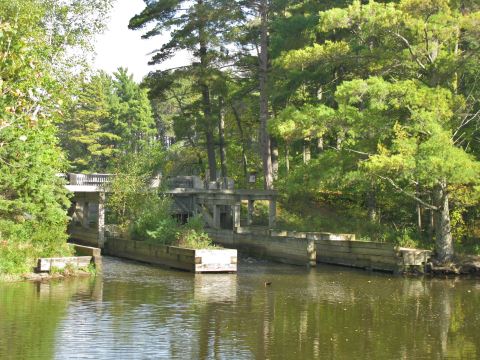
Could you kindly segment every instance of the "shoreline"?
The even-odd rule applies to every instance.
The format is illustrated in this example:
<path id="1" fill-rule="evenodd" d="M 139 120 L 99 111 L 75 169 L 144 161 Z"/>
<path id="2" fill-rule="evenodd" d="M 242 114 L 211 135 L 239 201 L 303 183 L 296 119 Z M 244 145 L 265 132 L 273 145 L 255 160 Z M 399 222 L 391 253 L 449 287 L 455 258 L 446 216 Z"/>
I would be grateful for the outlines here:
<path id="1" fill-rule="evenodd" d="M 54 280 L 59 280 L 68 279 L 76 277 L 96 276 L 95 272 L 84 270 L 77 270 L 73 272 L 53 273 L 46 273 L 48 272 L 41 273 L 37 273 L 11 274 L 0 274 L 0 283 L 4 283 L 27 282 L 46 282 Z"/>

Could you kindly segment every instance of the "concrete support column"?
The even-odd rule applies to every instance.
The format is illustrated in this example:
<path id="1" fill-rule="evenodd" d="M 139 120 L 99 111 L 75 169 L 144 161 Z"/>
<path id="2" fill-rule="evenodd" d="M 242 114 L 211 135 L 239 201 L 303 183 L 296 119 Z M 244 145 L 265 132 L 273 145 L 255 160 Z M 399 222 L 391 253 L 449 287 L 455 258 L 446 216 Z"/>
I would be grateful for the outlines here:
<path id="1" fill-rule="evenodd" d="M 241 225 L 240 216 L 241 218 L 241 205 L 239 204 L 237 204 L 232 206 L 233 218 L 233 228 L 234 230 L 240 227 Z"/>
<path id="2" fill-rule="evenodd" d="M 270 200 L 269 201 L 269 228 L 271 229 L 275 227 L 276 223 L 276 200 L 272 199 Z"/>
<path id="3" fill-rule="evenodd" d="M 88 228 L 89 226 L 89 220 L 88 222 L 89 214 L 89 203 L 86 201 L 84 201 L 82 207 L 82 219 L 81 221 L 82 225 L 84 228 Z"/>
<path id="4" fill-rule="evenodd" d="M 316 244 L 315 240 L 307 235 L 307 251 L 309 262 L 309 266 L 314 267 L 316 266 L 317 256 L 316 248 Z"/>
<path id="5" fill-rule="evenodd" d="M 221 227 L 221 215 L 220 217 L 221 211 L 219 210 L 221 210 L 219 205 L 213 205 L 213 216 L 214 228 L 216 229 L 220 229 Z"/>
<path id="6" fill-rule="evenodd" d="M 100 192 L 99 194 L 98 209 L 98 246 L 103 249 L 104 248 L 105 238 L 105 192 Z"/>
<path id="7" fill-rule="evenodd" d="M 248 200 L 247 218 L 247 225 L 250 226 L 253 224 L 253 220 L 254 204 L 254 200 Z"/>

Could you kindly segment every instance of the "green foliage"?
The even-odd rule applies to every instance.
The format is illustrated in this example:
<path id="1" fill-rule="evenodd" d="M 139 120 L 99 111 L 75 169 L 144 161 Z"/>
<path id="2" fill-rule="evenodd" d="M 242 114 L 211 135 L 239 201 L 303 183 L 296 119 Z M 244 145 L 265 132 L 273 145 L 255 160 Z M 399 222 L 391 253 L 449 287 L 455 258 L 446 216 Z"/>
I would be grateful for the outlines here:
<path id="1" fill-rule="evenodd" d="M 65 244 L 68 200 L 63 180 L 55 175 L 65 169 L 66 163 L 57 141 L 56 124 L 60 121 L 64 94 L 62 86 L 57 82 L 58 69 L 52 66 L 51 60 L 55 55 L 66 51 L 66 46 L 53 50 L 48 41 L 53 30 L 46 25 L 47 19 L 52 13 L 44 1 L 29 0 L 4 2 L 0 2 L 0 76 L 0 174 L 0 272 L 19 273 L 30 271 L 36 257 L 61 255 L 70 253 Z"/>
<path id="2" fill-rule="evenodd" d="M 177 236 L 177 231 L 178 225 L 176 220 L 171 215 L 172 202 L 168 197 L 152 194 L 143 205 L 139 214 L 135 214 L 131 226 L 130 233 L 133 239 L 168 245 L 174 243 Z"/>
<path id="3" fill-rule="evenodd" d="M 179 226 L 176 236 L 176 240 L 175 245 L 177 246 L 194 249 L 201 249 L 216 248 L 209 236 L 205 233 L 204 228 L 204 221 L 201 216 L 195 216 L 189 218 L 187 224 Z"/>
<path id="4" fill-rule="evenodd" d="M 70 116 L 62 127 L 61 135 L 63 144 L 76 171 L 102 172 L 110 169 L 112 160 L 122 152 L 139 151 L 151 142 L 157 133 L 150 103 L 147 94 L 147 90 L 141 88 L 128 73 L 126 69 L 119 68 L 113 77 L 103 72 L 98 73 L 88 80 L 84 80 L 77 90 L 79 98 L 70 105 Z"/>
<path id="5" fill-rule="evenodd" d="M 119 151 L 112 145 L 122 139 L 107 127 L 111 121 L 112 83 L 112 78 L 104 73 L 100 73 L 87 81 L 83 81 L 79 89 L 78 100 L 71 105 L 71 110 L 70 115 L 62 126 L 61 134 L 63 146 L 67 151 L 72 165 L 78 171 L 99 171 L 103 170 L 107 167 L 108 161 Z"/>
<path id="6" fill-rule="evenodd" d="M 127 233 L 132 239 L 165 245 L 173 245 L 198 248 L 211 247 L 211 241 L 208 236 L 203 230 L 203 220 L 199 217 L 193 217 L 184 225 L 179 224 L 172 214 L 172 200 L 168 196 L 161 194 L 159 190 L 150 186 L 152 179 L 159 174 L 164 164 L 165 152 L 158 147 L 147 147 L 142 152 L 129 154 L 119 159 L 117 166 L 117 175 L 111 186 L 112 192 L 107 205 L 112 213 L 109 221 L 118 224 L 123 232 Z"/>
<path id="7" fill-rule="evenodd" d="M 432 219 L 441 207 L 434 195 L 440 190 L 450 203 L 453 234 L 457 241 L 473 238 L 472 221 L 479 198 L 478 183 L 480 145 L 478 139 L 480 53 L 479 8 L 475 1 L 432 1 L 428 0 L 295 2 L 281 0 L 237 3 L 240 7 L 223 16 L 224 8 L 235 4 L 207 1 L 196 4 L 178 0 L 169 2 L 151 1 L 143 11 L 131 20 L 130 26 L 137 29 L 156 24 L 144 37 L 153 37 L 170 28 L 174 29 L 170 41 L 155 53 L 151 63 L 161 63 L 177 50 L 190 49 L 198 63 L 183 68 L 151 74 L 143 84 L 148 87 L 165 134 L 175 135 L 179 142 L 170 148 L 168 169 L 177 174 L 203 174 L 215 151 L 215 146 L 226 143 L 228 172 L 240 187 L 255 186 L 244 183 L 249 171 L 262 173 L 259 136 L 259 62 L 253 51 L 260 48 L 260 10 L 266 10 L 269 41 L 267 93 L 271 118 L 268 129 L 280 153 L 280 164 L 276 186 L 286 201 L 298 198 L 340 208 L 348 221 L 337 226 L 365 237 L 404 245 L 421 244 L 432 246 L 433 234 Z M 217 126 L 221 117 L 225 122 L 225 142 L 218 135 Z M 234 71 L 218 71 L 227 61 L 234 63 Z M 329 227 L 329 218 L 318 222 L 319 229 Z M 220 36 L 211 29 L 224 29 Z M 238 45 L 237 50 L 230 46 L 232 40 Z"/>
<path id="8" fill-rule="evenodd" d="M 131 225 L 131 221 L 138 218 L 145 208 L 145 204 L 150 202 L 150 198 L 158 198 L 158 189 L 151 189 L 150 184 L 153 179 L 161 174 L 165 155 L 159 144 L 144 148 L 142 152 L 133 153 L 129 153 L 117 159 L 115 164 L 116 172 L 116 177 L 111 185 L 112 194 L 108 199 L 108 208 L 112 210 L 113 221 L 121 226 L 124 230 L 128 230 Z"/>

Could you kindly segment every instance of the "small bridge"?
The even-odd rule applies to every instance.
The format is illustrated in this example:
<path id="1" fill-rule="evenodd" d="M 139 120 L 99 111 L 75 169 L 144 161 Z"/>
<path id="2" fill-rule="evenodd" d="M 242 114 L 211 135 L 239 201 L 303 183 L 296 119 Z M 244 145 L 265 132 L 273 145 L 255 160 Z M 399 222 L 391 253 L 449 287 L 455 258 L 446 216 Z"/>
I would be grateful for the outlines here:
<path id="1" fill-rule="evenodd" d="M 319 262 L 393 272 L 401 272 L 411 268 L 422 269 L 430 258 L 432 252 L 425 250 L 398 248 L 391 244 L 374 242 L 356 241 L 354 234 L 335 234 L 319 232 L 288 232 L 275 230 L 277 193 L 274 191 L 235 189 L 232 179 L 224 179 L 207 183 L 195 176 L 168 178 L 164 192 L 173 198 L 172 214 L 184 222 L 191 215 L 201 214 L 206 224 L 206 230 L 214 241 L 228 248 L 235 248 L 254 255 L 268 258 L 285 263 L 314 266 Z M 70 239 L 83 244 L 107 249 L 112 255 L 123 254 L 132 259 L 131 254 L 140 252 L 140 258 L 147 261 L 152 253 L 158 254 L 141 241 L 125 241 L 112 236 L 105 247 L 106 233 L 113 233 L 105 223 L 105 200 L 110 190 L 109 185 L 115 175 L 108 174 L 68 174 L 66 187 L 74 194 L 70 211 L 72 219 L 69 229 Z M 268 201 L 268 223 L 261 226 L 253 226 L 254 205 L 256 201 Z M 242 224 L 242 204 L 246 204 L 246 218 Z M 153 179 L 151 187 L 159 187 L 161 179 Z M 181 255 L 177 253 L 175 260 Z"/>
<path id="2" fill-rule="evenodd" d="M 214 182 L 205 182 L 196 176 L 184 176 L 167 179 L 164 193 L 170 195 L 173 200 L 172 214 L 184 221 L 191 216 L 200 214 L 209 228 L 217 230 L 228 229 L 236 231 L 243 227 L 249 227 L 253 225 L 254 205 L 256 201 L 268 201 L 268 226 L 264 226 L 265 229 L 275 227 L 276 219 L 276 201 L 277 195 L 276 191 L 234 189 L 233 179 L 222 178 Z M 66 188 L 73 193 L 71 213 L 72 221 L 69 228 L 70 235 L 84 237 L 90 245 L 104 246 L 106 226 L 105 222 L 106 204 L 106 197 L 110 191 L 109 184 L 113 179 L 115 175 L 111 174 L 66 174 L 67 183 Z M 242 203 L 246 203 L 246 223 L 241 222 L 241 209 Z M 152 180 L 151 186 L 157 189 L 160 185 L 160 178 Z"/>

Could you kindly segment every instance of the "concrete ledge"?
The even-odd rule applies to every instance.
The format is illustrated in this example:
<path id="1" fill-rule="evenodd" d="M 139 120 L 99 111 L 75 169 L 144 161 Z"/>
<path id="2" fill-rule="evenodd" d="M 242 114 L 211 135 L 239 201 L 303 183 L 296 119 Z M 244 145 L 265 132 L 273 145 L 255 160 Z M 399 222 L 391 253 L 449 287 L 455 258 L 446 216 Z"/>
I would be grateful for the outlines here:
<path id="1" fill-rule="evenodd" d="M 101 250 L 102 249 L 93 247 L 80 245 L 71 243 L 73 244 L 69 244 L 74 250 L 76 255 L 79 256 L 96 256 L 100 257 L 101 255 Z"/>
<path id="2" fill-rule="evenodd" d="M 54 268 L 59 270 L 63 270 L 69 266 L 75 269 L 87 268 L 90 264 L 93 256 L 78 256 L 76 257 L 49 258 L 42 258 L 38 259 L 37 267 L 35 272 L 50 272 Z"/>
<path id="3" fill-rule="evenodd" d="M 315 240 L 317 252 L 317 262 L 369 269 L 399 273 L 414 269 L 423 271 L 425 266 L 431 257 L 431 251 L 419 249 L 397 248 L 392 244 L 375 242 L 367 242 L 351 240 Z"/>
<path id="4" fill-rule="evenodd" d="M 101 272 L 103 268 L 101 252 L 100 248 L 93 247 L 80 245 L 76 244 L 69 244 L 74 248 L 75 254 L 75 255 L 80 256 L 89 256 L 93 259 L 91 261 L 95 266 L 97 272 Z"/>
<path id="5" fill-rule="evenodd" d="M 147 242 L 112 238 L 108 238 L 104 250 L 106 254 L 153 264 L 194 272 L 237 272 L 237 251 L 229 249 L 192 249 L 146 243 Z"/>
<path id="6" fill-rule="evenodd" d="M 316 266 L 316 255 L 315 242 L 305 237 L 301 238 L 285 236 L 272 236 L 262 231 L 247 231 L 244 228 L 240 233 L 227 230 L 208 229 L 207 231 L 210 237 L 217 243 L 223 246 L 237 249 L 250 255 L 256 257 L 266 258 L 274 261 L 296 265 L 305 265 Z"/>
<path id="7" fill-rule="evenodd" d="M 99 243 L 99 234 L 97 229 L 81 227 L 79 226 L 69 226 L 68 231 L 70 241 L 81 244 L 87 246 L 94 247 L 98 247 Z"/>

